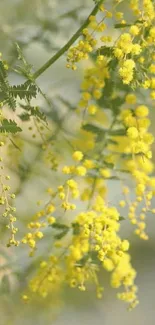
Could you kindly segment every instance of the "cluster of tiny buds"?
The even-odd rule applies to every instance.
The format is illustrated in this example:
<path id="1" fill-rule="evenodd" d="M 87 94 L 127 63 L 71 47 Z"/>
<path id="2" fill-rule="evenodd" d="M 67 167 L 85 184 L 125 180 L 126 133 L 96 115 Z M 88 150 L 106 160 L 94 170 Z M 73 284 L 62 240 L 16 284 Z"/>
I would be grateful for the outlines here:
<path id="1" fill-rule="evenodd" d="M 9 241 L 7 245 L 9 247 L 12 245 L 17 246 L 19 245 L 19 241 L 15 239 L 15 234 L 17 233 L 18 229 L 18 228 L 14 226 L 15 221 L 16 223 L 16 218 L 14 215 L 15 211 L 16 213 L 16 208 L 9 203 L 16 198 L 14 193 L 10 193 L 10 186 L 5 183 L 10 180 L 10 176 L 8 175 L 4 175 L 3 171 L 0 175 L 0 181 L 1 191 L 0 200 L 0 204 L 2 208 L 2 215 L 7 221 L 6 229 L 7 227 L 10 231 L 10 237 Z M 3 162 L 3 158 L 1 156 L 0 159 L 0 167 L 1 171 L 4 170 Z M 4 142 L 1 141 L 0 143 L 0 147 L 2 147 L 4 146 Z"/>

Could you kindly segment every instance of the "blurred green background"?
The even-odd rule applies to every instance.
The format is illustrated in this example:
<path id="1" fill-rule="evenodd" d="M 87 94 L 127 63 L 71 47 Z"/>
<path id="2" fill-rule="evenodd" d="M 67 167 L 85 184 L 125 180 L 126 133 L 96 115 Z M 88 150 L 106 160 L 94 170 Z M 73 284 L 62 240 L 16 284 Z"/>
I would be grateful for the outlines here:
<path id="1" fill-rule="evenodd" d="M 131 240 L 131 250 L 132 262 L 138 273 L 137 282 L 139 289 L 140 305 L 131 312 L 127 312 L 124 304 L 116 299 L 116 292 L 109 287 L 109 276 L 103 274 L 106 289 L 104 297 L 101 301 L 96 300 L 93 290 L 82 293 L 75 290 L 65 290 L 63 297 L 64 302 L 60 306 L 49 301 L 43 301 L 37 304 L 24 305 L 20 299 L 22 291 L 26 284 L 29 275 L 33 273 L 33 261 L 28 258 L 28 253 L 25 248 L 5 249 L 5 237 L 3 223 L 1 227 L 0 264 L 0 325 L 31 325 L 35 324 L 74 325 L 84 324 L 111 325 L 129 325 L 133 324 L 140 325 L 153 325 L 155 321 L 155 283 L 154 279 L 155 271 L 155 223 L 151 214 L 147 219 L 148 231 L 150 238 L 148 242 L 142 242 L 133 235 L 133 228 L 123 222 L 121 234 Z M 17 56 L 14 43 L 18 41 L 28 62 L 32 64 L 35 70 L 39 67 L 66 42 L 88 14 L 93 6 L 93 1 L 87 0 L 0 0 L 0 50 L 11 66 L 16 63 Z M 33 140 L 27 133 L 29 125 L 26 125 L 21 140 L 25 142 L 22 154 L 15 154 L 16 163 L 12 155 L 7 157 L 7 167 L 12 179 L 12 187 L 18 195 L 16 200 L 17 214 L 19 220 L 20 236 L 24 234 L 27 221 L 36 210 L 36 201 L 45 197 L 45 189 L 59 181 L 59 175 L 55 175 L 53 171 L 46 169 L 40 159 L 40 143 L 38 139 Z M 51 108 L 41 96 L 35 101 L 49 117 L 51 129 L 57 134 L 59 141 L 58 152 L 66 151 L 66 156 L 68 148 L 62 138 L 65 133 L 61 133 L 62 128 L 67 131 L 74 120 L 74 108 L 78 102 L 80 83 L 82 79 L 84 64 L 81 64 L 76 73 L 65 68 L 65 55 L 38 79 L 38 83 L 42 90 L 49 97 Z M 112 181 L 110 191 L 110 197 L 112 202 L 117 205 L 121 195 L 120 182 Z M 49 234 L 39 254 L 45 256 L 46 249 L 51 246 Z M 12 72 L 9 80 L 17 84 L 22 80 Z M 73 107 L 67 107 L 60 98 L 60 94 L 63 99 L 71 103 Z M 152 112 L 152 119 L 155 123 L 155 117 Z M 123 1 L 124 10 L 127 1 Z"/>

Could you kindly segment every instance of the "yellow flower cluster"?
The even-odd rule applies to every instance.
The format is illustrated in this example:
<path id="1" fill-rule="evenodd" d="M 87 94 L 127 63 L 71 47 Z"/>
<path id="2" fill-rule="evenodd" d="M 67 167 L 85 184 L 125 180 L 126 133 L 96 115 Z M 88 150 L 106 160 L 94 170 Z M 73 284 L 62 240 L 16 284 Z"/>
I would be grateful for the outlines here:
<path id="1" fill-rule="evenodd" d="M 33 255 L 37 247 L 37 241 L 43 238 L 44 236 L 43 230 L 48 226 L 54 224 L 56 220 L 53 214 L 55 212 L 56 208 L 55 200 L 61 200 L 60 207 L 63 211 L 74 210 L 76 209 L 76 205 L 68 201 L 70 198 L 75 199 L 79 198 L 79 193 L 78 184 L 70 175 L 78 177 L 79 176 L 85 176 L 87 171 L 86 167 L 84 166 L 85 160 L 84 163 L 79 165 L 63 166 L 62 173 L 69 176 L 69 178 L 65 181 L 63 185 L 58 186 L 57 190 L 55 192 L 49 187 L 48 191 L 50 198 L 44 209 L 41 210 L 34 215 L 34 221 L 29 223 L 28 226 L 29 231 L 23 238 L 21 243 L 26 244 L 31 248 L 30 255 L 31 256 Z M 75 151 L 72 156 L 73 160 L 77 163 L 83 159 L 83 153 L 80 151 Z M 87 165 L 89 161 L 85 164 Z"/>
<path id="2" fill-rule="evenodd" d="M 118 40 L 114 49 L 114 56 L 118 59 L 120 64 L 119 73 L 122 79 L 124 84 L 128 84 L 133 80 L 134 76 L 134 70 L 136 66 L 135 62 L 131 57 L 130 59 L 128 55 L 132 56 L 133 58 L 141 53 L 142 49 L 141 45 L 137 43 L 133 43 L 133 41 L 134 37 L 138 35 L 140 31 L 140 29 L 137 25 L 133 25 L 130 29 L 130 33 L 123 33 Z"/>
<path id="3" fill-rule="evenodd" d="M 119 68 L 119 73 L 122 79 L 124 84 L 128 84 L 132 81 L 134 72 L 135 64 L 135 62 L 131 59 L 129 59 L 125 61 L 121 64 L 120 70 Z"/>
<path id="4" fill-rule="evenodd" d="M 97 277 L 97 271 L 92 263 L 94 258 L 98 259 L 104 269 L 112 273 L 111 280 L 111 285 L 115 288 L 120 288 L 123 284 L 125 288 L 125 292 L 117 296 L 125 301 L 130 303 L 130 306 L 134 306 L 138 302 L 136 296 L 136 291 L 133 286 L 133 284 L 136 274 L 131 266 L 129 257 L 126 252 L 129 248 L 129 244 L 127 240 L 121 240 L 117 233 L 120 227 L 119 220 L 119 213 L 115 208 L 106 206 L 102 198 L 98 196 L 94 205 L 94 210 L 86 213 L 82 213 L 76 217 L 75 224 L 80 229 L 79 234 L 74 236 L 72 240 L 72 243 L 69 248 L 69 254 L 67 257 L 67 266 L 69 269 L 70 279 L 70 285 L 78 286 L 80 290 L 85 290 L 87 281 L 94 277 L 97 288 L 97 294 L 100 288 L 100 286 Z M 82 262 L 85 262 L 84 271 L 81 267 Z M 128 296 L 127 293 L 131 292 Z"/>
<path id="5" fill-rule="evenodd" d="M 56 220 L 54 216 L 53 215 L 56 209 L 54 201 L 58 195 L 60 191 L 59 187 L 55 192 L 51 189 L 53 188 L 49 188 L 48 187 L 47 192 L 50 197 L 44 208 L 38 211 L 33 217 L 32 221 L 29 222 L 27 226 L 28 230 L 28 231 L 22 239 L 21 242 L 29 246 L 31 250 L 30 251 L 30 256 L 33 256 L 37 247 L 37 242 L 43 238 L 44 236 L 44 231 L 47 227 L 52 225 L 54 224 Z M 38 205 L 41 205 L 38 201 Z"/>
<path id="6" fill-rule="evenodd" d="M 124 125 L 127 129 L 127 138 L 117 138 L 118 142 L 116 148 L 120 143 L 120 152 L 124 153 L 131 158 L 129 158 L 122 162 L 123 166 L 130 172 L 132 176 L 135 181 L 135 189 L 136 199 L 132 203 L 129 194 L 129 189 L 125 188 L 123 192 L 125 196 L 125 201 L 120 201 L 120 206 L 124 207 L 127 204 L 129 207 L 129 212 L 128 216 L 132 224 L 136 226 L 135 233 L 143 239 L 148 239 L 148 235 L 145 233 L 146 223 L 145 225 L 146 211 L 154 212 L 154 209 L 151 209 L 151 201 L 154 194 L 154 178 L 150 176 L 153 171 L 153 165 L 151 161 L 152 155 L 151 146 L 154 140 L 154 138 L 152 134 L 148 132 L 148 128 L 150 125 L 150 121 L 148 118 L 149 110 L 147 106 L 143 105 L 136 105 L 136 96 L 132 94 L 128 94 L 126 98 L 127 104 L 134 105 L 134 109 L 126 109 L 122 111 L 121 115 L 121 119 Z M 140 208 L 142 212 L 137 212 Z"/>
<path id="7" fill-rule="evenodd" d="M 61 288 L 61 286 L 64 280 L 64 276 L 62 270 L 58 264 L 58 259 L 57 257 L 53 255 L 49 257 L 48 261 L 42 261 L 39 268 L 38 273 L 30 282 L 29 285 L 29 289 L 32 294 L 36 294 L 44 298 L 51 292 L 54 297 L 54 299 L 56 299 L 60 292 Z M 30 298 L 28 294 L 23 294 L 23 299 L 26 303 L 27 302 L 31 299 Z"/>
<path id="8" fill-rule="evenodd" d="M 129 248 L 129 242 L 126 240 L 121 240 L 118 233 L 120 227 L 119 218 L 119 214 L 116 208 L 107 206 L 101 196 L 97 196 L 93 209 L 87 212 L 83 212 L 76 216 L 75 221 L 71 224 L 72 234 L 69 238 L 69 243 L 66 249 L 60 254 L 60 258 L 53 256 L 49 258 L 49 261 L 41 261 L 39 273 L 30 283 L 30 291 L 34 293 L 39 293 L 42 297 L 46 297 L 48 293 L 56 287 L 61 285 L 63 281 L 68 283 L 72 288 L 77 287 L 82 291 L 85 291 L 89 281 L 94 282 L 98 298 L 102 298 L 103 287 L 99 282 L 98 275 L 98 271 L 101 266 L 108 272 L 112 272 L 111 279 L 111 283 L 112 287 L 117 288 L 124 286 L 124 292 L 118 294 L 118 298 L 128 302 L 131 309 L 138 303 L 136 295 L 137 289 L 134 284 L 134 281 L 136 274 L 130 263 L 130 258 L 127 252 Z M 24 300 L 28 299 L 28 296 L 24 294 Z M 74 183 L 70 186 L 74 188 Z"/>
<path id="9" fill-rule="evenodd" d="M 151 99 L 155 98 L 155 57 L 154 53 L 155 33 L 155 10 L 151 0 L 142 0 L 142 7 L 139 0 L 132 0 L 127 3 L 135 16 L 132 23 L 126 23 L 123 12 L 117 12 L 114 5 L 114 16 L 124 28 L 112 46 L 106 46 L 96 49 L 100 46 L 94 32 L 104 32 L 105 28 L 104 18 L 112 18 L 113 14 L 101 7 L 101 11 L 106 14 L 100 23 L 95 16 L 90 16 L 88 27 L 82 30 L 83 38 L 74 46 L 69 49 L 67 59 L 67 67 L 76 70 L 76 63 L 84 59 L 89 59 L 90 65 L 86 69 L 81 87 L 81 98 L 78 106 L 84 110 L 80 127 L 77 122 L 76 138 L 71 143 L 71 147 L 75 148 L 69 161 L 58 169 L 63 180 L 55 191 L 49 190 L 50 198 L 45 207 L 34 216 L 34 220 L 28 224 L 29 231 L 21 241 L 31 247 L 31 256 L 37 247 L 37 243 L 44 235 L 44 229 L 50 226 L 53 237 L 53 255 L 46 261 L 42 261 L 38 273 L 30 283 L 30 291 L 45 297 L 53 290 L 59 290 L 66 283 L 73 288 L 78 288 L 82 291 L 86 290 L 90 281 L 95 284 L 97 297 L 101 299 L 104 291 L 104 284 L 99 281 L 98 272 L 102 268 L 111 273 L 111 286 L 115 288 L 123 288 L 123 292 L 118 293 L 118 298 L 128 303 L 130 309 L 138 304 L 137 293 L 137 288 L 134 283 L 136 273 L 131 264 L 128 239 L 122 240 L 119 235 L 121 220 L 119 209 L 128 207 L 126 213 L 131 223 L 136 227 L 135 232 L 141 239 L 148 240 L 145 221 L 147 212 L 155 213 L 155 209 L 152 208 L 152 199 L 155 194 L 155 179 L 152 175 L 154 168 L 151 160 L 152 156 L 151 147 L 155 137 L 149 132 L 150 121 L 149 116 L 149 109 L 153 102 L 145 106 L 136 87 L 150 90 Z M 108 199 L 108 189 L 111 179 L 121 180 L 123 184 L 123 197 L 120 201 L 118 210 L 110 205 Z M 127 185 L 129 178 L 133 179 L 135 191 L 130 196 L 130 190 Z M 104 43 L 111 41 L 110 36 L 102 35 L 99 40 Z M 22 298 L 26 301 L 30 298 L 25 294 Z M 104 129 L 103 122 L 104 117 L 107 123 Z M 94 56 L 88 56 L 93 51 Z M 135 92 L 129 93 L 134 88 Z M 62 216 L 61 220 L 56 216 Z"/>
<path id="10" fill-rule="evenodd" d="M 106 26 L 103 22 L 99 23 L 97 21 L 95 16 L 91 15 L 89 18 L 89 23 L 88 28 L 84 28 L 82 31 L 83 36 L 83 40 L 80 40 L 77 45 L 73 46 L 75 47 L 70 47 L 70 48 L 67 55 L 67 62 L 68 60 L 67 68 L 71 68 L 74 70 L 78 69 L 77 68 L 75 63 L 76 63 L 82 60 L 90 58 L 89 57 L 89 53 L 91 53 L 94 49 L 97 44 L 97 40 L 95 38 L 93 34 L 95 32 L 103 32 L 106 27 Z"/>
<path id="11" fill-rule="evenodd" d="M 107 27 L 104 21 L 107 18 L 112 18 L 112 13 L 105 9 L 103 5 L 100 5 L 99 9 L 101 13 L 104 13 L 104 17 L 99 22 L 96 17 L 97 16 L 91 15 L 88 17 L 89 22 L 86 28 L 83 28 L 82 32 L 83 39 L 78 42 L 75 46 L 70 47 L 70 48 L 67 54 L 67 63 L 66 67 L 75 70 L 77 69 L 76 63 L 77 63 L 82 60 L 86 60 L 89 58 L 89 54 L 94 51 L 94 50 L 97 46 L 99 43 L 98 37 L 95 37 L 95 33 L 103 33 L 106 29 Z M 101 42 L 111 42 L 111 38 L 112 37 L 103 35 L 99 38 Z"/>
<path id="12" fill-rule="evenodd" d="M 109 78 L 108 61 L 106 57 L 102 55 L 98 55 L 95 62 L 94 67 L 86 69 L 84 80 L 81 86 L 82 91 L 82 97 L 80 101 L 79 106 L 82 107 L 88 111 L 88 114 L 93 115 L 97 113 L 98 109 L 98 105 L 96 105 L 95 101 L 101 98 L 103 89 L 104 89 L 105 84 L 105 80 Z"/>
<path id="13" fill-rule="evenodd" d="M 126 149 L 128 152 L 132 152 L 134 154 L 141 154 L 148 158 L 152 158 L 152 154 L 150 148 L 154 140 L 153 135 L 148 132 L 148 128 L 150 124 L 150 122 L 148 118 L 148 115 L 149 111 L 147 106 L 143 105 L 140 105 L 136 107 L 134 111 L 128 109 L 123 111 L 122 112 L 122 120 L 124 124 L 127 129 L 127 134 L 129 141 L 130 146 Z"/>
<path id="14" fill-rule="evenodd" d="M 137 22 L 133 24 L 129 29 L 128 27 L 128 32 L 122 33 L 118 39 L 115 43 L 114 50 L 114 56 L 118 59 L 120 67 L 119 68 L 119 72 L 120 76 L 125 84 L 129 84 L 135 79 L 140 67 L 143 75 L 144 69 L 145 71 L 143 78 L 143 81 L 137 81 L 142 87 L 153 89 L 152 78 L 149 73 L 153 74 L 154 72 L 153 66 L 151 64 L 149 71 L 147 68 L 147 62 L 145 62 L 144 56 L 140 56 L 142 52 L 146 55 L 147 48 L 153 46 L 154 38 L 155 9 L 153 4 L 151 0 L 143 0 L 141 5 L 139 1 L 130 1 L 130 7 L 138 18 Z M 152 99 L 154 99 L 155 95 L 152 90 L 151 95 Z M 145 28 L 149 28 L 148 34 L 145 32 Z M 139 68 L 139 64 L 141 65 Z"/>

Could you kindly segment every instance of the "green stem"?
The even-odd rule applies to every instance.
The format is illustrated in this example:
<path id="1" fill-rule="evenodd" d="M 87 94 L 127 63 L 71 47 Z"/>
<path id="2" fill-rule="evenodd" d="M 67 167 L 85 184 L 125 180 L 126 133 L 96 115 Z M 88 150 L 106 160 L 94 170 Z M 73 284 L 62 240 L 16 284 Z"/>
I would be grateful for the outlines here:
<path id="1" fill-rule="evenodd" d="M 34 73 L 33 78 L 34 79 L 36 79 L 43 73 L 67 51 L 74 42 L 78 39 L 81 34 L 83 30 L 83 29 L 87 27 L 90 21 L 89 22 L 89 17 L 92 15 L 96 15 L 98 11 L 100 6 L 104 0 L 100 0 L 96 5 L 88 17 L 82 25 L 77 31 L 65 45 L 53 56 L 40 68 Z"/>

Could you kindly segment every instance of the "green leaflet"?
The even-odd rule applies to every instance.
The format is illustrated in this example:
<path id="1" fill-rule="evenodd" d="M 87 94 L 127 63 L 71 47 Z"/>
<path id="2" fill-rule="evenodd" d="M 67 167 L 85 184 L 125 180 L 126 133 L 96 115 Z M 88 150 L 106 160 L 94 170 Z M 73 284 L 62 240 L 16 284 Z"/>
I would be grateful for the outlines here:
<path id="1" fill-rule="evenodd" d="M 83 129 L 86 131 L 100 135 L 102 134 L 104 135 L 107 131 L 107 130 L 100 127 L 96 125 L 92 124 L 87 123 L 89 124 L 85 124 L 82 126 L 82 130 Z"/>
<path id="2" fill-rule="evenodd" d="M 36 97 L 38 90 L 37 86 L 32 82 L 28 81 L 30 80 L 27 81 L 23 84 L 19 85 L 15 85 L 11 86 L 8 81 L 8 77 L 6 68 L 4 63 L 2 62 L 4 61 L 0 61 L 0 101 L 6 103 L 4 104 L 8 104 L 11 109 L 14 110 L 15 110 L 16 106 L 16 100 L 18 96 L 20 99 L 24 99 L 28 101 L 29 101 L 33 98 L 37 98 Z"/>
<path id="3" fill-rule="evenodd" d="M 21 105 L 21 106 L 24 110 L 26 112 L 24 112 L 19 115 L 18 115 L 22 121 L 28 121 L 32 115 L 33 116 L 38 117 L 39 119 L 47 123 L 46 115 L 42 112 L 41 112 L 39 107 L 38 106 L 34 107 L 29 105 Z"/>
<path id="4" fill-rule="evenodd" d="M 100 136 L 107 134 L 111 135 L 112 136 L 121 136 L 126 135 L 126 130 L 122 128 L 123 129 L 112 130 L 108 130 L 96 125 L 92 124 L 87 123 L 89 124 L 85 124 L 82 126 L 82 130 L 83 129 L 86 131 L 96 134 Z"/>
<path id="5" fill-rule="evenodd" d="M 109 133 L 110 135 L 115 136 L 122 136 L 126 135 L 126 130 L 122 128 L 122 129 L 115 130 L 111 130 Z"/>
<path id="6" fill-rule="evenodd" d="M 118 23 L 119 24 L 115 24 L 114 26 L 116 29 L 121 28 L 131 27 L 133 25 L 131 24 L 126 24 L 128 23 L 124 24 Z"/>
<path id="7" fill-rule="evenodd" d="M 19 115 L 18 115 L 22 121 L 26 121 L 30 120 L 30 115 L 27 113 L 23 113 Z"/>
<path id="8" fill-rule="evenodd" d="M 54 224 L 50 225 L 50 227 L 57 229 L 64 230 L 69 229 L 69 225 L 68 227 L 67 225 L 55 222 Z"/>
<path id="9" fill-rule="evenodd" d="M 119 221 L 124 221 L 126 219 L 122 216 L 119 216 Z"/>
<path id="10" fill-rule="evenodd" d="M 57 234 L 54 236 L 56 240 L 57 238 L 58 240 L 63 238 L 68 232 L 69 229 L 66 229 L 64 230 L 58 234 Z"/>
<path id="11" fill-rule="evenodd" d="M 115 165 L 113 163 L 109 163 L 105 161 L 103 161 L 104 165 L 108 168 L 113 169 Z M 109 141 L 109 140 L 108 139 L 108 141 Z"/>
<path id="12" fill-rule="evenodd" d="M 1 123 L 0 130 L 1 133 L 6 132 L 16 134 L 14 133 L 20 132 L 23 130 L 17 125 L 15 121 L 11 120 L 4 119 Z"/>
<path id="13" fill-rule="evenodd" d="M 97 264 L 98 262 L 97 256 L 97 252 L 95 251 L 90 251 L 89 253 L 84 256 L 83 256 L 81 260 L 79 260 L 78 265 L 80 267 L 84 267 L 88 260 L 92 260 L 91 261 L 93 264 Z"/>
<path id="14" fill-rule="evenodd" d="M 111 46 L 102 46 L 98 49 L 98 53 L 105 56 L 109 57 L 113 57 L 113 47 Z"/>
<path id="15" fill-rule="evenodd" d="M 54 236 L 56 240 L 57 238 L 58 240 L 64 237 L 68 232 L 70 228 L 70 227 L 64 224 L 59 223 L 55 223 L 49 226 L 55 229 L 55 230 L 60 231 L 59 233 Z"/>
<path id="16" fill-rule="evenodd" d="M 47 123 L 46 117 L 44 113 L 40 111 L 39 107 L 35 106 L 37 107 L 31 107 L 30 112 L 31 115 L 34 116 L 38 117 L 41 121 L 42 120 Z"/>
<path id="17" fill-rule="evenodd" d="M 21 99 L 25 99 L 29 100 L 33 98 L 36 98 L 37 93 L 37 89 L 36 85 L 32 84 L 28 81 L 23 84 L 15 86 L 15 85 L 11 87 L 9 87 L 9 94 L 13 97 L 15 98 L 19 97 Z"/>
<path id="18" fill-rule="evenodd" d="M 0 101 L 7 103 L 12 110 L 15 110 L 16 105 L 16 101 L 15 100 L 11 95 L 9 92 L 10 86 L 7 77 L 7 71 L 3 62 L 4 61 L 0 61 Z"/>
<path id="19" fill-rule="evenodd" d="M 72 222 L 73 234 L 76 235 L 80 234 L 80 227 L 79 223 L 75 222 L 73 224 Z"/>

